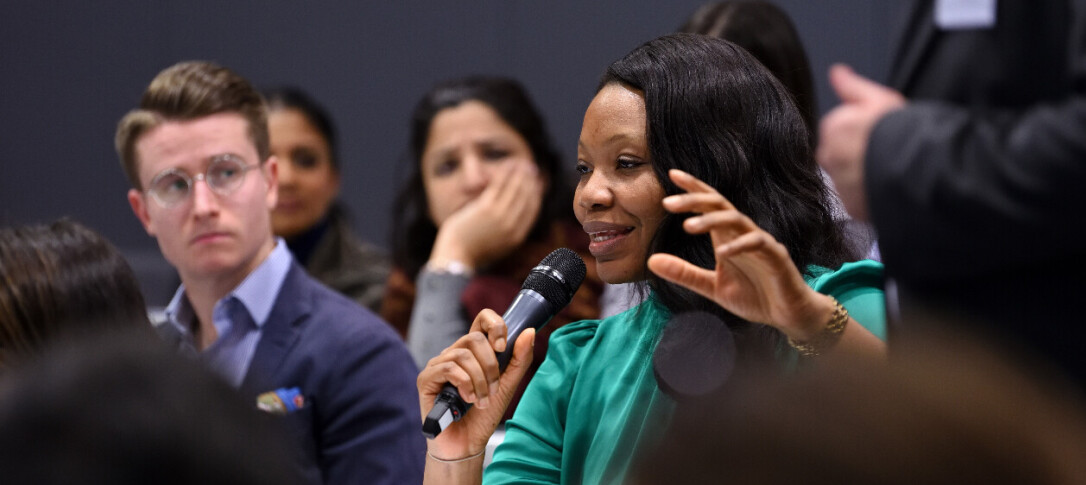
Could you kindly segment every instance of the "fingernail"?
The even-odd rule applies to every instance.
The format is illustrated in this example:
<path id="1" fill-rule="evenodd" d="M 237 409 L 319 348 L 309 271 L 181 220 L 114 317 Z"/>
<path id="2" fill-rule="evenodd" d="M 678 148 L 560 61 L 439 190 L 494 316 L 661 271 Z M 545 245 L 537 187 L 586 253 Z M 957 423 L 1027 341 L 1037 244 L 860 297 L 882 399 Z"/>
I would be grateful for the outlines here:
<path id="1" fill-rule="evenodd" d="M 666 206 L 670 206 L 675 204 L 678 203 L 678 196 L 670 196 L 663 198 L 662 203 Z"/>
<path id="2" fill-rule="evenodd" d="M 704 223 L 702 216 L 694 216 L 689 218 L 685 222 L 690 226 L 691 229 L 701 229 Z"/>
<path id="3" fill-rule="evenodd" d="M 489 399 L 488 397 L 484 397 L 480 399 L 478 403 L 478 407 L 482 409 L 485 409 L 489 407 Z"/>
<path id="4" fill-rule="evenodd" d="M 504 351 L 506 343 L 505 337 L 501 337 L 496 340 L 494 344 L 495 350 L 499 351 Z"/>
<path id="5" fill-rule="evenodd" d="M 498 389 L 498 385 L 497 381 L 490 383 L 489 387 L 489 391 L 490 395 L 497 395 Z"/>

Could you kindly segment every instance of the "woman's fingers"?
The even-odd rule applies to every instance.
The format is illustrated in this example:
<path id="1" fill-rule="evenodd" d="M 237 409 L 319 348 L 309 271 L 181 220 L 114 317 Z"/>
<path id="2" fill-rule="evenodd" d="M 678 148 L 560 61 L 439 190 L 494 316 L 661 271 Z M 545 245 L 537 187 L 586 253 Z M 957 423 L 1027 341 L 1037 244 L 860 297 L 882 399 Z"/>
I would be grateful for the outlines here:
<path id="1" fill-rule="evenodd" d="M 530 160 L 508 161 L 502 166 L 481 195 L 474 201 L 477 226 L 475 230 L 486 238 L 477 242 L 482 252 L 479 256 L 485 260 L 494 256 L 502 256 L 514 247 L 521 244 L 534 224 L 542 203 L 544 183 L 538 174 L 538 170 Z"/>
<path id="2" fill-rule="evenodd" d="M 472 375 L 482 375 L 481 367 L 477 363 L 470 360 L 466 355 L 470 355 L 470 351 L 460 348 L 448 348 L 430 362 L 427 367 L 432 369 L 446 381 L 456 387 L 463 399 L 468 402 L 474 402 L 478 400 L 476 379 Z"/>
<path id="3" fill-rule="evenodd" d="M 536 331 L 534 328 L 528 328 L 523 331 L 514 343 L 514 349 L 512 357 L 504 372 L 501 377 L 502 382 L 511 384 L 505 387 L 514 390 L 527 371 L 533 359 L 534 355 L 532 349 L 534 346 Z"/>
<path id="4" fill-rule="evenodd" d="M 724 198 L 719 194 L 715 193 L 688 193 L 672 195 L 664 198 L 662 202 L 664 208 L 672 213 L 685 213 L 687 212 L 702 213 L 727 209 L 731 207 Z"/>
<path id="5" fill-rule="evenodd" d="M 538 170 L 531 160 L 514 160 L 506 163 L 499 171 L 494 180 L 491 181 L 490 186 L 496 186 L 495 196 L 494 200 L 500 208 L 506 208 L 515 203 L 526 195 L 525 191 L 531 191 L 533 185 L 539 182 Z"/>
<path id="6" fill-rule="evenodd" d="M 497 314 L 494 310 L 487 308 L 479 312 L 474 320 L 468 332 L 480 332 L 485 335 L 491 346 L 494 352 L 501 352 L 505 350 L 506 345 L 507 327 L 501 316 Z"/>
<path id="7" fill-rule="evenodd" d="M 482 408 L 488 407 L 490 393 L 493 386 L 498 381 L 500 374 L 498 363 L 491 343 L 486 336 L 479 332 L 473 332 L 460 339 L 464 342 L 465 348 L 458 349 L 449 355 L 470 375 L 473 394 L 477 397 L 474 402 Z"/>
<path id="8" fill-rule="evenodd" d="M 757 227 L 749 217 L 735 210 L 721 210 L 687 218 L 683 224 L 684 230 L 691 234 L 699 234 L 714 231 L 714 236 L 726 237 L 730 239 L 742 234 L 757 230 Z"/>
<path id="9" fill-rule="evenodd" d="M 714 271 L 699 267 L 676 256 L 668 254 L 659 253 L 651 255 L 648 259 L 648 268 L 663 279 L 687 288 L 707 298 L 712 299 L 716 276 Z"/>
<path id="10" fill-rule="evenodd" d="M 445 381 L 453 384 L 467 402 L 474 402 L 481 408 L 488 408 L 490 396 L 497 385 L 500 372 L 495 352 L 504 350 L 506 326 L 503 320 L 493 310 L 485 309 L 474 320 L 470 331 L 436 357 L 430 360 L 418 379 L 420 392 L 429 391 L 436 393 Z"/>
<path id="11" fill-rule="evenodd" d="M 725 259 L 747 252 L 758 251 L 763 250 L 770 251 L 774 256 L 788 258 L 786 249 L 767 233 L 763 231 L 756 231 L 747 233 L 723 244 L 720 244 L 715 247 L 715 255 L 718 260 Z"/>
<path id="12" fill-rule="evenodd" d="M 512 240 L 519 244 L 527 235 L 537 218 L 542 204 L 544 182 L 535 175 L 534 167 L 532 171 L 523 173 L 520 180 L 515 185 L 515 190 L 510 199 L 504 202 L 502 206 L 497 207 L 501 212 L 500 216 L 504 219 Z"/>
<path id="13" fill-rule="evenodd" d="M 708 184 L 698 179 L 692 175 L 684 171 L 677 169 L 670 169 L 668 173 L 672 181 L 681 188 L 689 192 L 717 192 L 714 188 Z"/>
<path id="14" fill-rule="evenodd" d="M 673 213 L 690 212 L 697 212 L 701 213 L 724 209 L 729 210 L 734 210 L 735 206 L 714 188 L 704 182 L 681 170 L 671 169 L 669 175 L 673 182 L 688 193 L 673 195 L 665 198 L 663 202 L 665 209 Z"/>

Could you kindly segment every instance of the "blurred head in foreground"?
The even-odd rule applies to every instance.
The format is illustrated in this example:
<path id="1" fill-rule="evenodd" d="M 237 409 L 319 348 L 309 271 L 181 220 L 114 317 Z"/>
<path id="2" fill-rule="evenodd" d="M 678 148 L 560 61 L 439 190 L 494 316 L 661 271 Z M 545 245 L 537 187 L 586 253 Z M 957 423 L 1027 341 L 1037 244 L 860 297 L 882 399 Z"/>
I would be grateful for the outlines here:
<path id="1" fill-rule="evenodd" d="M 94 337 L 68 341 L 4 376 L 0 391 L 0 465 L 6 484 L 253 484 L 278 484 L 297 483 L 284 464 L 289 462 L 283 447 L 285 440 L 269 420 L 244 403 L 234 390 L 199 366 L 156 343 L 149 344 L 142 334 L 110 332 Z"/>
<path id="2" fill-rule="evenodd" d="M 770 372 L 747 375 L 726 386 L 723 392 L 689 405 L 677 417 L 664 441 L 641 462 L 638 484 L 705 483 L 726 477 L 738 484 L 830 484 L 853 483 L 911 484 L 1011 483 L 1058 484 L 1083 483 L 1086 472 L 1086 420 L 1082 397 L 1067 384 L 1046 377 L 1056 374 L 1008 360 L 1007 354 L 977 345 L 975 337 L 959 335 L 928 336 L 896 346 L 888 364 L 839 359 L 783 377 Z"/>
<path id="3" fill-rule="evenodd" d="M 79 334 L 91 334 L 113 329 L 144 329 L 151 333 L 144 302 L 134 273 L 115 247 L 96 232 L 74 221 L 63 219 L 52 224 L 5 228 L 0 228 L 0 368 L 9 367 L 14 359 L 39 354 L 42 348 L 58 339 Z"/>

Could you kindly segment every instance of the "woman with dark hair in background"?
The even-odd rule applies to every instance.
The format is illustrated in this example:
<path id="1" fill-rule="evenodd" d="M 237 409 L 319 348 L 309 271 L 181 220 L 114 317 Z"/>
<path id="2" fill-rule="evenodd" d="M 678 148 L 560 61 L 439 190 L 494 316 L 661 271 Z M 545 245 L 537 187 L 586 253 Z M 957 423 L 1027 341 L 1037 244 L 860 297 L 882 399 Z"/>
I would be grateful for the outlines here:
<path id="1" fill-rule="evenodd" d="M 813 79 L 809 61 L 798 32 L 788 14 L 778 6 L 769 2 L 757 0 L 733 0 L 706 4 L 695 11 L 681 28 L 680 32 L 700 34 L 728 40 L 745 49 L 763 64 L 781 83 L 792 96 L 808 129 L 807 140 L 813 154 L 818 140 L 818 111 Z M 880 258 L 877 249 L 873 248 L 875 237 L 873 228 L 868 224 L 850 218 L 835 193 L 833 203 L 834 216 L 845 233 L 847 242 L 857 256 L 866 254 L 875 259 Z M 825 174 L 822 178 L 828 186 L 833 184 Z"/>
<path id="2" fill-rule="evenodd" d="M 133 271 L 115 247 L 96 232 L 74 221 L 62 219 L 49 225 L 37 225 L 0 229 L 0 367 L 11 367 L 12 361 L 37 356 L 47 346 L 60 339 L 115 330 L 135 329 L 153 337 L 143 298 Z"/>
<path id="3" fill-rule="evenodd" d="M 345 208 L 336 201 L 340 188 L 340 168 L 336 142 L 336 132 L 328 113 L 305 93 L 295 88 L 280 88 L 263 92 L 268 105 L 268 121 L 271 153 L 279 159 L 279 199 L 271 217 L 274 233 L 283 237 L 294 256 L 314 278 L 374 311 L 378 310 L 389 270 L 388 258 L 378 248 L 360 241 L 352 230 Z"/>
<path id="4" fill-rule="evenodd" d="M 611 318 L 567 324 L 551 336 L 548 354 L 524 395 L 487 472 L 487 483 L 621 483 L 639 449 L 655 441 L 668 423 L 677 403 L 654 377 L 653 356 L 670 316 L 699 309 L 713 314 L 734 332 L 737 366 L 772 360 L 787 366 L 798 355 L 849 353 L 884 356 L 885 317 L 880 264 L 870 261 L 847 263 L 848 250 L 829 210 L 830 195 L 811 156 L 806 127 L 785 88 L 747 52 L 726 41 L 698 35 L 673 34 L 646 43 L 610 66 L 586 112 L 578 146 L 579 181 L 573 207 L 590 239 L 599 274 L 608 283 L 639 282 L 649 294 L 640 306 Z M 478 483 L 484 447 L 530 359 L 534 332 L 528 330 L 514 342 L 506 342 L 505 325 L 498 313 L 487 309 L 477 316 L 469 333 L 428 364 L 417 379 L 423 416 L 447 381 L 475 406 L 429 443 L 426 480 L 430 483 Z M 514 344 L 514 358 L 500 375 L 494 353 Z"/>
<path id="5" fill-rule="evenodd" d="M 809 133 L 808 138 L 812 154 L 817 140 L 817 127 L 818 113 L 812 74 L 807 56 L 797 31 L 787 13 L 773 3 L 754 0 L 734 0 L 706 4 L 697 9 L 678 31 L 706 35 L 730 41 L 745 49 L 763 64 L 781 83 L 793 97 Z"/>
<path id="6" fill-rule="evenodd" d="M 496 77 L 472 77 L 444 82 L 431 89 L 419 102 L 412 117 L 409 153 L 411 165 L 410 177 L 397 198 L 393 220 L 393 270 L 381 315 L 407 334 L 408 346 L 420 367 L 467 332 L 473 315 L 485 308 L 505 309 L 513 300 L 530 269 L 554 249 L 566 246 L 587 256 L 587 237 L 578 227 L 568 204 L 569 197 L 558 152 L 552 145 L 541 116 L 518 81 Z M 590 265 L 588 277 L 571 304 L 548 324 L 548 332 L 570 321 L 597 317 L 601 285 Z M 541 345 L 538 354 L 542 360 L 545 345 Z"/>

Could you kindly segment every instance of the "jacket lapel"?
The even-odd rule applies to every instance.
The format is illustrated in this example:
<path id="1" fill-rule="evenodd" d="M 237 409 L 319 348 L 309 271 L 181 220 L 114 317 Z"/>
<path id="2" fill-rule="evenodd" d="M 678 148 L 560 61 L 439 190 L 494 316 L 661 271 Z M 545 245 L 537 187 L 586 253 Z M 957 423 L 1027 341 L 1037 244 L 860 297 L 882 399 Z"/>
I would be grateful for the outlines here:
<path id="1" fill-rule="evenodd" d="M 270 390 L 276 380 L 276 376 L 289 353 L 295 346 L 302 330 L 301 326 L 311 313 L 310 287 L 306 285 L 307 277 L 304 270 L 295 261 L 291 265 L 268 319 L 263 328 L 261 337 L 248 370 L 241 387 L 243 392 L 257 393 Z"/>

